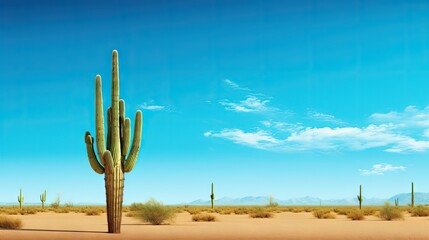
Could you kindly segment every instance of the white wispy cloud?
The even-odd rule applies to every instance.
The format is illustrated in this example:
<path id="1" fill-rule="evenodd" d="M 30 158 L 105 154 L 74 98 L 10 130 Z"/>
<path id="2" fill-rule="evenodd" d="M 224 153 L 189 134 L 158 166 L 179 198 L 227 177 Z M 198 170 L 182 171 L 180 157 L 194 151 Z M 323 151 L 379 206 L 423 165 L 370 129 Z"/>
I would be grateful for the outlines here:
<path id="1" fill-rule="evenodd" d="M 264 127 L 268 128 L 272 128 L 278 131 L 283 132 L 294 132 L 300 130 L 304 128 L 301 123 L 292 124 L 287 122 L 278 121 L 268 120 L 260 121 L 260 122 Z"/>
<path id="2" fill-rule="evenodd" d="M 217 133 L 211 131 L 205 132 L 203 136 L 210 137 L 214 137 L 227 139 L 232 141 L 235 143 L 260 149 L 268 149 L 273 146 L 278 144 L 278 140 L 276 139 L 267 132 L 262 130 L 260 130 L 253 132 L 245 132 L 239 129 L 225 129 Z"/>
<path id="3" fill-rule="evenodd" d="M 403 135 L 392 132 L 395 128 L 394 125 L 370 125 L 364 128 L 348 127 L 329 128 L 331 127 L 315 128 L 307 127 L 307 128 L 293 132 L 288 137 L 281 139 L 277 138 L 270 132 L 259 130 L 255 132 L 246 132 L 240 129 L 225 129 L 218 133 L 210 132 L 205 134 L 206 137 L 217 137 L 227 139 L 237 143 L 251 147 L 268 150 L 277 151 L 307 151 L 311 150 L 332 151 L 347 150 L 356 151 L 374 148 L 382 148 L 387 152 L 403 153 L 404 152 L 419 152 L 429 150 L 429 141 L 420 141 L 408 136 Z M 259 139 L 262 141 L 247 141 L 242 139 Z"/>
<path id="4" fill-rule="evenodd" d="M 250 91 L 250 89 L 245 87 L 242 87 L 236 83 L 231 80 L 227 79 L 224 79 L 224 83 L 230 87 L 237 90 Z"/>
<path id="5" fill-rule="evenodd" d="M 387 113 L 375 113 L 370 116 L 370 121 L 377 123 L 392 123 L 402 127 L 410 127 L 425 128 L 429 127 L 429 106 L 422 109 L 419 109 L 418 107 L 410 105 L 408 106 L 401 112 L 392 111 Z"/>
<path id="6" fill-rule="evenodd" d="M 255 96 L 249 96 L 244 100 L 242 100 L 236 103 L 231 101 L 227 99 L 220 101 L 219 104 L 225 107 L 226 110 L 238 112 L 265 112 L 272 111 L 276 110 L 276 108 L 268 106 L 270 100 L 265 99 L 263 100 Z"/>
<path id="7" fill-rule="evenodd" d="M 169 106 L 159 105 L 153 104 L 153 101 L 148 102 L 150 103 L 144 102 L 144 103 L 139 105 L 139 107 L 145 110 L 156 111 L 170 111 L 170 107 Z"/>
<path id="8" fill-rule="evenodd" d="M 308 111 L 307 113 L 308 117 L 314 120 L 318 121 L 334 123 L 334 124 L 341 125 L 345 124 L 345 122 L 339 119 L 332 115 L 318 112 L 312 111 Z"/>
<path id="9" fill-rule="evenodd" d="M 390 164 L 382 163 L 378 164 L 374 164 L 370 169 L 359 169 L 360 174 L 363 175 L 384 175 L 385 172 L 390 172 L 405 171 L 406 169 L 406 167 L 402 166 L 394 166 Z"/>

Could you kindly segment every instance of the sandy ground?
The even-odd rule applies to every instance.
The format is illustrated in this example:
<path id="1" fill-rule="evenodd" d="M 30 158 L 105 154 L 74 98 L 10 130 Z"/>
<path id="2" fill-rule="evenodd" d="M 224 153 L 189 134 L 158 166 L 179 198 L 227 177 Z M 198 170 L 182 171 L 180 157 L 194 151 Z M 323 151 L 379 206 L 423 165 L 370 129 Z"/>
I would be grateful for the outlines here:
<path id="1" fill-rule="evenodd" d="M 221 240 L 236 239 L 366 239 L 390 239 L 429 239 L 429 217 L 412 217 L 406 216 L 405 220 L 399 221 L 382 221 L 372 216 L 362 221 L 352 221 L 343 216 L 339 216 L 335 219 L 315 219 L 311 213 L 278 213 L 271 219 L 253 219 L 246 215 L 217 215 L 218 222 L 192 222 L 190 213 L 178 213 L 175 223 L 168 225 L 154 226 L 143 223 L 133 218 L 123 217 L 122 234 L 107 234 L 106 215 L 86 216 L 85 214 L 75 213 L 60 214 L 56 213 L 39 213 L 35 215 L 15 216 L 23 220 L 24 226 L 22 230 L 0 230 L 0 240 L 24 240 L 28 239 L 41 240 L 57 240 L 68 239 L 72 240 L 89 239 L 145 239 L 181 239 L 185 240 L 202 239 L 217 239 Z"/>

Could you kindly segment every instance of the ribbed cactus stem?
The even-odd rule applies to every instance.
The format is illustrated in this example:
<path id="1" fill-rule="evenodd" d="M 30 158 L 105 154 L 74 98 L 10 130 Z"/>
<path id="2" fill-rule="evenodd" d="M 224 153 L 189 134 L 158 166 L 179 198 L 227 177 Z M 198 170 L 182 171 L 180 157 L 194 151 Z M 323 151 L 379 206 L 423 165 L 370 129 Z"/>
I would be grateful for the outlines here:
<path id="1" fill-rule="evenodd" d="M 40 200 L 42 204 L 42 209 L 44 209 L 44 204 L 46 200 L 46 189 L 40 196 Z"/>
<path id="2" fill-rule="evenodd" d="M 211 196 L 210 194 L 211 202 L 211 208 L 214 209 L 214 198 L 215 200 L 214 191 L 214 185 L 212 182 L 211 187 Z"/>
<path id="3" fill-rule="evenodd" d="M 22 209 L 22 205 L 24 201 L 24 196 L 22 194 L 22 189 L 20 189 L 20 193 L 18 197 L 18 200 L 20 209 Z"/>
<path id="4" fill-rule="evenodd" d="M 411 207 L 414 207 L 414 184 L 412 181 L 411 188 Z"/>
<path id="5" fill-rule="evenodd" d="M 362 196 L 362 187 L 360 184 L 359 191 L 359 195 L 357 195 L 357 198 L 359 202 L 359 209 L 362 209 L 362 199 L 363 201 Z"/>
<path id="6" fill-rule="evenodd" d="M 397 197 L 395 200 L 395 206 L 399 206 L 399 199 Z"/>
<path id="7" fill-rule="evenodd" d="M 115 49 L 112 53 L 112 83 L 111 106 L 107 108 L 107 140 L 104 139 L 105 134 L 101 76 L 96 76 L 95 93 L 96 97 L 95 101 L 96 105 L 96 136 L 97 156 L 94 150 L 94 140 L 88 131 L 85 136 L 88 159 L 92 168 L 96 173 L 105 174 L 105 180 L 108 228 L 108 233 L 120 233 L 124 183 L 124 173 L 132 171 L 136 162 L 140 148 L 142 131 L 142 112 L 138 110 L 136 113 L 136 117 L 134 129 L 134 135 L 131 148 L 129 152 L 131 126 L 130 119 L 125 116 L 125 101 L 120 99 L 119 90 L 119 69 L 118 54 Z"/>

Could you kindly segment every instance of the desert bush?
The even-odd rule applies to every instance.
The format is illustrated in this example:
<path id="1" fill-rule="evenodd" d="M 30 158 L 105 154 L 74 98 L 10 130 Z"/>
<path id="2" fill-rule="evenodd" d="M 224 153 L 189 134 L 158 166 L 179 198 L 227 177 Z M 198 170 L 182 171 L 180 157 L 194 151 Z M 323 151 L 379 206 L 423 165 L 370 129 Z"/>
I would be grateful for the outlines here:
<path id="1" fill-rule="evenodd" d="M 58 192 L 57 197 L 54 202 L 51 203 L 51 207 L 54 208 L 59 208 L 60 206 L 60 195 Z"/>
<path id="2" fill-rule="evenodd" d="M 215 216 L 211 214 L 205 213 L 199 213 L 201 214 L 196 214 L 192 216 L 192 220 L 198 222 L 213 222 L 217 220 Z"/>
<path id="3" fill-rule="evenodd" d="M 21 209 L 19 213 L 22 215 L 26 215 L 35 214 L 37 213 L 37 210 L 33 208 L 24 208 L 22 209 Z"/>
<path id="4" fill-rule="evenodd" d="M 87 210 L 86 210 L 85 214 L 88 216 L 94 216 L 101 215 L 101 213 L 103 212 L 98 209 L 89 209 Z"/>
<path id="5" fill-rule="evenodd" d="M 417 206 L 412 210 L 411 215 L 417 217 L 424 217 L 429 216 L 429 208 L 422 205 L 419 205 Z"/>
<path id="6" fill-rule="evenodd" d="M 175 215 L 175 213 L 174 209 L 163 205 L 162 203 L 158 202 L 154 199 L 149 199 L 146 203 L 142 204 L 140 203 L 131 205 L 131 211 L 135 211 L 135 217 L 155 225 L 159 225 L 163 223 L 170 222 L 174 219 Z"/>
<path id="7" fill-rule="evenodd" d="M 260 208 L 257 209 L 253 212 L 249 214 L 251 218 L 272 218 L 274 216 L 270 211 L 269 213 L 266 209 Z"/>
<path id="8" fill-rule="evenodd" d="M 292 207 L 290 211 L 294 213 L 306 212 L 305 211 L 305 209 L 301 207 Z"/>
<path id="9" fill-rule="evenodd" d="M 315 217 L 319 219 L 335 219 L 336 217 L 334 213 L 332 213 L 330 209 L 317 209 L 313 211 L 314 218 Z"/>
<path id="10" fill-rule="evenodd" d="M 353 211 L 350 211 L 346 214 L 349 219 L 354 220 L 363 220 L 365 217 L 365 213 L 364 215 L 363 211 L 357 210 Z"/>
<path id="11" fill-rule="evenodd" d="M 13 218 L 6 216 L 0 216 L 0 229 L 18 229 L 22 228 L 23 225 L 21 220 L 19 219 Z"/>
<path id="12" fill-rule="evenodd" d="M 391 203 L 386 202 L 384 206 L 381 209 L 379 213 L 379 216 L 381 219 L 391 221 L 389 220 L 403 219 L 403 215 L 401 211 L 398 207 L 394 207 L 389 204 Z"/>

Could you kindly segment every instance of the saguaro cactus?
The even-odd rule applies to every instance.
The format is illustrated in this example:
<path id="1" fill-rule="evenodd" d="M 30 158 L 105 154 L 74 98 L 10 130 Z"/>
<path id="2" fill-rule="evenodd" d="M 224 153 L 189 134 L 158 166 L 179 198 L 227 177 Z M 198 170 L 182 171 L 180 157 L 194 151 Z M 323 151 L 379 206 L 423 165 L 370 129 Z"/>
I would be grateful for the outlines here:
<path id="1" fill-rule="evenodd" d="M 362 194 L 362 187 L 360 184 L 359 191 L 359 195 L 357 195 L 357 198 L 359 202 L 359 209 L 363 208 L 362 207 L 362 199 L 363 201 Z"/>
<path id="2" fill-rule="evenodd" d="M 399 206 L 399 198 L 396 198 L 395 201 L 395 205 L 396 207 Z"/>
<path id="3" fill-rule="evenodd" d="M 213 210 L 214 206 L 214 198 L 215 200 L 214 191 L 214 185 L 212 182 L 211 187 L 211 196 L 210 194 L 211 202 L 211 207 Z"/>
<path id="4" fill-rule="evenodd" d="M 42 209 L 44 209 L 44 204 L 46 200 L 46 189 L 40 196 L 40 200 L 42 204 Z"/>
<path id="5" fill-rule="evenodd" d="M 414 207 L 414 184 L 412 181 L 411 188 L 411 207 Z"/>
<path id="6" fill-rule="evenodd" d="M 104 118 L 102 92 L 101 76 L 97 74 L 95 83 L 96 87 L 95 93 L 96 95 L 95 103 L 96 113 L 96 142 L 98 157 L 95 154 L 93 145 L 94 139 L 89 132 L 85 132 L 85 140 L 88 158 L 91 166 L 94 171 L 99 174 L 105 174 L 105 181 L 108 229 L 108 233 L 120 233 L 122 211 L 124 180 L 124 173 L 131 172 L 136 162 L 140 147 L 142 131 L 142 112 L 138 110 L 135 117 L 134 136 L 130 152 L 129 150 L 130 144 L 130 119 L 125 117 L 125 101 L 119 98 L 119 74 L 118 53 L 115 49 L 112 54 L 112 82 L 111 105 L 107 110 L 107 140 L 105 143 Z"/>
<path id="7" fill-rule="evenodd" d="M 24 196 L 22 194 L 22 189 L 20 189 L 20 193 L 18 197 L 18 200 L 19 204 L 21 210 L 22 209 L 22 205 L 24 201 Z"/>

